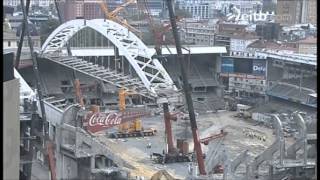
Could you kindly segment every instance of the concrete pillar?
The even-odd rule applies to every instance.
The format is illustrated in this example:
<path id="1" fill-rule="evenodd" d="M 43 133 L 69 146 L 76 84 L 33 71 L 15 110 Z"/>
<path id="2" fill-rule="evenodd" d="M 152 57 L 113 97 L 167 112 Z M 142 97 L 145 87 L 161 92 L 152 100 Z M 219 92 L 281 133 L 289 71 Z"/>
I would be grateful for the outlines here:
<path id="1" fill-rule="evenodd" d="M 273 179 L 273 166 L 270 162 L 269 167 L 269 179 Z"/>
<path id="2" fill-rule="evenodd" d="M 20 131 L 19 108 L 19 79 L 11 79 L 13 80 L 3 81 L 3 103 L 3 110 L 4 114 L 3 115 L 3 145 L 4 143 L 3 150 L 3 174 L 2 179 L 19 179 L 19 167 L 20 155 L 19 157 L 20 151 Z"/>
<path id="3" fill-rule="evenodd" d="M 91 162 L 90 163 L 91 170 L 95 168 L 95 157 L 93 156 L 91 156 L 90 159 Z"/>

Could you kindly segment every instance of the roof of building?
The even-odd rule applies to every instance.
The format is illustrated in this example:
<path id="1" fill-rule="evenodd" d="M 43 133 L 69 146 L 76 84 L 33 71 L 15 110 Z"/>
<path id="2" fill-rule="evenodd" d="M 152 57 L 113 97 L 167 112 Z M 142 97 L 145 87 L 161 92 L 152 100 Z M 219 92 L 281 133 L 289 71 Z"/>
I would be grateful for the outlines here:
<path id="1" fill-rule="evenodd" d="M 261 40 L 258 40 L 248 45 L 248 48 L 254 48 L 265 49 L 278 50 L 282 50 L 297 51 L 297 48 L 293 47 L 292 44 L 280 43 L 277 42 L 264 40 L 260 39 Z"/>
<path id="2" fill-rule="evenodd" d="M 309 37 L 303 40 L 298 41 L 299 44 L 316 44 L 317 42 L 317 38 L 315 37 Z"/>
<path id="3" fill-rule="evenodd" d="M 257 34 L 245 32 L 246 33 L 234 33 L 220 32 L 222 33 L 217 33 L 217 35 L 221 35 L 231 37 L 229 38 L 240 39 L 244 39 L 248 40 L 253 39 L 259 39 L 259 36 L 255 35 Z"/>
<path id="4" fill-rule="evenodd" d="M 7 32 L 9 31 L 5 32 L 4 30 L 3 35 L 3 40 L 13 40 L 17 39 L 16 34 L 13 32 Z"/>

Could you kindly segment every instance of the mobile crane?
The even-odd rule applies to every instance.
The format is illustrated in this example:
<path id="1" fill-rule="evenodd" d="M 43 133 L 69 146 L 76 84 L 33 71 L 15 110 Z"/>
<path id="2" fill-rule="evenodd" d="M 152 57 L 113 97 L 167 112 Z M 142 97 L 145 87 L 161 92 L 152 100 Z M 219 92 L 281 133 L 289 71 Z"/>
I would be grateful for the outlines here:
<path id="1" fill-rule="evenodd" d="M 171 125 L 171 121 L 176 121 L 178 113 L 170 113 L 169 110 L 168 103 L 163 103 L 164 119 L 165 123 L 165 127 L 167 146 L 167 151 L 163 151 L 162 153 L 152 153 L 152 157 L 155 162 L 163 164 L 167 163 L 184 162 L 190 162 L 192 161 L 193 153 L 188 152 L 188 148 L 184 148 L 187 146 L 188 147 L 189 146 L 185 139 L 177 139 L 177 148 L 174 146 L 173 141 L 172 129 Z"/>
<path id="2" fill-rule="evenodd" d="M 114 138 L 118 138 L 135 137 L 148 136 L 152 136 L 156 134 L 157 130 L 153 128 L 144 129 L 142 126 L 142 124 L 141 119 L 136 118 L 133 122 L 127 122 L 120 124 L 118 128 L 118 132 L 114 133 L 111 133 L 111 137 Z M 119 106 L 120 112 L 124 112 L 126 108 L 126 96 L 130 95 L 134 95 L 137 94 L 136 92 L 128 90 L 123 89 L 125 88 L 120 88 L 119 93 Z"/>
<path id="3" fill-rule="evenodd" d="M 185 62 L 184 57 L 182 53 L 182 48 L 180 40 L 178 33 L 174 9 L 173 6 L 173 2 L 172 0 L 168 0 L 166 1 L 168 9 L 171 25 L 177 52 L 177 57 L 180 65 L 182 81 L 183 83 L 183 88 L 188 108 L 192 134 L 193 134 L 193 140 L 197 159 L 199 170 L 200 175 L 205 175 L 207 174 L 205 169 L 203 153 L 202 152 L 201 143 L 200 143 L 198 130 L 194 109 L 191 94 L 189 87 L 189 84 L 185 68 Z"/>

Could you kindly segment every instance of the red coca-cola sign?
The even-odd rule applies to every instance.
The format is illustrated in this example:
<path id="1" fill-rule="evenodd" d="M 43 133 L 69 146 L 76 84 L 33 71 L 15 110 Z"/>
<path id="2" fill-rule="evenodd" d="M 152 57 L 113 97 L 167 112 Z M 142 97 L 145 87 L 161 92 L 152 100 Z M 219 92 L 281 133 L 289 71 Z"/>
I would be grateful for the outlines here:
<path id="1" fill-rule="evenodd" d="M 93 133 L 115 126 L 119 125 L 126 122 L 135 120 L 136 119 L 150 114 L 146 112 L 119 112 L 103 113 L 99 112 L 101 113 L 88 113 L 85 117 L 85 121 L 84 119 L 83 125 L 86 129 L 87 130 Z"/>

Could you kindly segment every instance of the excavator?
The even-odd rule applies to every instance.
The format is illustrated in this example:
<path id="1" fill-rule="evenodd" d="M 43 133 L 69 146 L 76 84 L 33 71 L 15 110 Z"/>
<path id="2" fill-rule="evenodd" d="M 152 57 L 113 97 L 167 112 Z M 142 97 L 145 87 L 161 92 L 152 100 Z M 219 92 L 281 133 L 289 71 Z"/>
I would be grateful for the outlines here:
<path id="1" fill-rule="evenodd" d="M 114 133 L 111 134 L 111 137 L 114 138 L 118 138 L 135 137 L 148 136 L 152 136 L 156 134 L 157 130 L 152 128 L 144 129 L 142 126 L 142 124 L 141 119 L 137 118 L 132 122 L 127 122 L 120 124 L 118 128 L 118 132 Z M 128 90 L 123 89 L 125 88 L 120 88 L 119 93 L 119 106 L 120 112 L 124 112 L 126 108 L 126 96 L 130 95 L 134 95 L 137 94 L 136 92 Z"/>
<path id="2" fill-rule="evenodd" d="M 106 2 L 104 1 L 99 2 L 100 6 L 100 7 L 104 13 L 107 19 L 108 19 L 126 27 L 132 32 L 133 32 L 139 36 L 140 38 L 142 34 L 141 33 L 139 30 L 131 26 L 126 20 L 119 17 L 118 14 L 121 10 L 122 10 L 127 6 L 131 4 L 136 3 L 136 0 L 127 0 L 127 1 L 119 6 L 114 10 L 110 12 L 109 13 L 108 7 Z"/>

